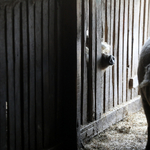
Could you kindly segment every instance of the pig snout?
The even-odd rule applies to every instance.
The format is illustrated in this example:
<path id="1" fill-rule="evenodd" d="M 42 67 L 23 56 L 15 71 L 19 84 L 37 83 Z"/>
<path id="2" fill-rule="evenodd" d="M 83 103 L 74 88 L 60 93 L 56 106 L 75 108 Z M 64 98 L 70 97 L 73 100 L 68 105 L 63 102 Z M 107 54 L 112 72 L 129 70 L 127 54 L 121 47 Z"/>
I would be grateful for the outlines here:
<path id="1" fill-rule="evenodd" d="M 110 65 L 114 65 L 115 63 L 115 57 L 112 55 L 110 55 L 108 59 L 109 66 Z"/>
<path id="2" fill-rule="evenodd" d="M 100 68 L 103 70 L 107 69 L 106 68 L 115 64 L 115 57 L 112 55 L 102 54 L 102 56 L 100 62 Z"/>

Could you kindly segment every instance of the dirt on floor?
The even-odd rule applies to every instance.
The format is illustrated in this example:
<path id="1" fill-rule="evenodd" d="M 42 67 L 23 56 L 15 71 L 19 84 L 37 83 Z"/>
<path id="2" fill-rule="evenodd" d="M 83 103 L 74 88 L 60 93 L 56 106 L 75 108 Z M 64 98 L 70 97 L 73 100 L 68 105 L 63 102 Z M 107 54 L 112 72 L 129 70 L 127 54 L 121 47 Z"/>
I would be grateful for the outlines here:
<path id="1" fill-rule="evenodd" d="M 147 124 L 145 116 L 143 109 L 140 110 L 140 111 L 136 113 L 129 116 L 118 123 L 110 127 L 106 130 L 90 140 L 89 142 L 84 143 L 84 149 L 81 150 L 144 150 L 147 142 Z"/>

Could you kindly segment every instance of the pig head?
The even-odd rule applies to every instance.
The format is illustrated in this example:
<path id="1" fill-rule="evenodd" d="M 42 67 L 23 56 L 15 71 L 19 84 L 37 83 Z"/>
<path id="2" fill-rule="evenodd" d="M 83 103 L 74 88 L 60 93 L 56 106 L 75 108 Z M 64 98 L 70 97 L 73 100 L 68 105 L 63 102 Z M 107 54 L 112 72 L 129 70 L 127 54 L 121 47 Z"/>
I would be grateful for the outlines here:
<path id="1" fill-rule="evenodd" d="M 105 42 L 101 42 L 102 50 L 102 54 L 99 65 L 101 66 L 99 67 L 103 70 L 107 69 L 106 68 L 115 64 L 115 57 L 114 56 L 109 54 L 110 53 L 110 49 L 111 49 L 110 45 Z"/>

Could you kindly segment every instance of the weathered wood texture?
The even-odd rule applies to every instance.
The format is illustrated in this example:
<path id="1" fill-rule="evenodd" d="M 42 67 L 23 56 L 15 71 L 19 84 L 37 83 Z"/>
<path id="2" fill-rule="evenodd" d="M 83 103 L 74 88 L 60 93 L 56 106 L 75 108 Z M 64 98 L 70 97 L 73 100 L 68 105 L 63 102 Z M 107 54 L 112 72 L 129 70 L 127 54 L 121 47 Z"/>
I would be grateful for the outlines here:
<path id="1" fill-rule="evenodd" d="M 150 4 L 149 0 L 65 0 L 30 0 L 1 0 L 0 3 L 0 95 L 0 149 L 5 150 L 18 150 L 22 149 L 26 150 L 35 149 L 40 150 L 61 147 L 61 143 L 66 140 L 65 147 L 70 145 L 79 150 L 80 144 L 79 138 L 80 134 L 80 124 L 84 125 L 81 131 L 88 129 L 89 123 L 95 122 L 89 132 L 85 132 L 88 136 L 93 135 L 101 128 L 99 123 L 103 123 L 105 127 L 118 120 L 115 115 L 110 124 L 106 124 L 110 116 L 103 120 L 103 116 L 112 110 L 128 101 L 129 102 L 138 95 L 138 89 L 135 84 L 129 89 L 131 82 L 136 84 L 136 74 L 138 59 L 142 45 L 150 34 Z M 99 64 L 102 52 L 101 47 L 101 41 L 107 42 L 111 47 L 110 53 L 114 55 L 116 59 L 115 65 L 106 69 L 106 71 L 100 70 Z"/>
<path id="2" fill-rule="evenodd" d="M 1 1 L 0 4 L 0 70 L 0 141 L 0 149 L 3 150 L 39 150 L 53 148 L 58 148 L 61 144 L 63 142 L 61 134 L 63 128 L 62 115 L 63 115 L 61 93 L 60 78 L 62 74 L 60 57 L 61 53 L 60 46 L 60 31 L 61 23 L 60 1 L 50 0 L 39 0 L 35 1 L 31 0 L 20 0 L 16 1 L 12 0 L 13 1 Z"/>
<path id="3" fill-rule="evenodd" d="M 81 120 L 81 124 L 84 125 L 83 128 L 89 123 L 94 121 L 100 119 L 102 115 L 106 113 L 120 105 L 137 97 L 138 95 L 138 88 L 136 82 L 136 75 L 138 63 L 138 59 L 142 46 L 150 34 L 150 21 L 149 16 L 150 2 L 147 0 L 102 0 L 98 1 L 88 0 L 82 0 L 83 3 L 82 8 L 82 36 L 82 54 L 81 58 L 82 74 L 81 88 L 82 94 L 81 99 L 82 109 Z M 115 55 L 115 66 L 107 68 L 105 72 L 99 68 L 99 60 L 101 57 L 102 50 L 101 49 L 101 41 L 104 41 L 111 45 L 111 49 L 110 54 Z M 89 59 L 86 63 L 86 45 L 89 49 Z M 89 42 L 88 39 L 87 29 L 89 33 Z M 131 88 L 131 83 L 132 81 L 134 84 Z"/>

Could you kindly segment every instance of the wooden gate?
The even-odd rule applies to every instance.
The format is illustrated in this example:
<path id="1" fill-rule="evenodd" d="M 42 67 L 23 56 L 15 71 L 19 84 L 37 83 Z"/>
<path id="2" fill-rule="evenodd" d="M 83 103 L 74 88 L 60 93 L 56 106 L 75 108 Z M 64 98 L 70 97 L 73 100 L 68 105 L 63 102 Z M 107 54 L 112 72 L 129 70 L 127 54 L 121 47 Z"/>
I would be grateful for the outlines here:
<path id="1" fill-rule="evenodd" d="M 83 0 L 80 4 L 82 6 L 80 10 L 82 15 L 80 19 L 82 20 L 80 25 L 81 27 L 81 61 L 81 130 L 81 139 L 85 140 L 95 135 L 109 126 L 125 117 L 129 113 L 137 111 L 141 108 L 140 98 L 138 94 L 137 69 L 138 63 L 138 59 L 142 45 L 150 35 L 150 20 L 149 18 L 150 4 L 149 0 Z M 115 66 L 107 68 L 105 72 L 99 68 L 99 61 L 101 58 L 102 49 L 101 51 L 101 41 L 107 42 L 111 47 L 111 54 L 115 56 Z M 89 43 L 89 55 L 86 50 L 87 43 Z M 89 59 L 87 63 L 87 55 L 88 55 Z M 89 42 L 87 40 L 89 35 Z"/>

